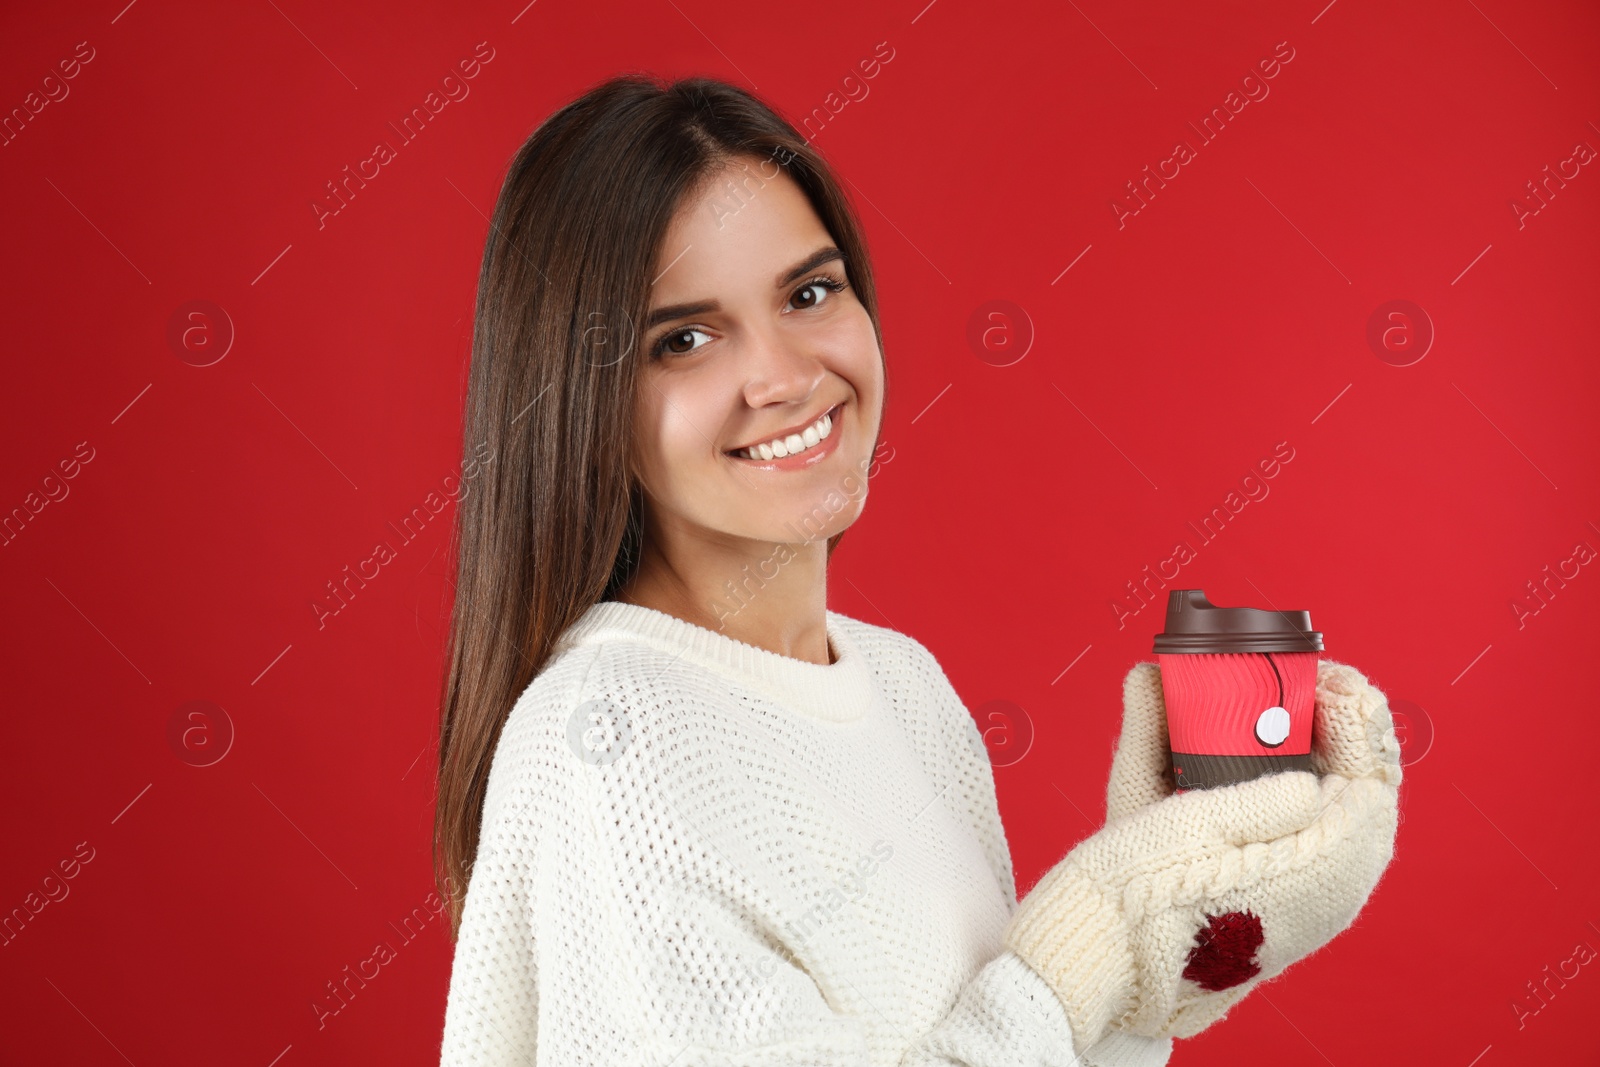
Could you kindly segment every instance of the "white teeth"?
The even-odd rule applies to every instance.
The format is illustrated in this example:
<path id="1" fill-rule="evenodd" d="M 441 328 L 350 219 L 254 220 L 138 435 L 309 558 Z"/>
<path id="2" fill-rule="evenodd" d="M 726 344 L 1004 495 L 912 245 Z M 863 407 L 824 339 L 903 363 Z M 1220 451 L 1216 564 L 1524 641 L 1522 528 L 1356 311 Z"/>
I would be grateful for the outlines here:
<path id="1" fill-rule="evenodd" d="M 813 447 L 831 436 L 833 425 L 831 415 L 825 414 L 801 432 L 739 450 L 736 454 L 752 460 L 768 460 L 796 454 Z"/>

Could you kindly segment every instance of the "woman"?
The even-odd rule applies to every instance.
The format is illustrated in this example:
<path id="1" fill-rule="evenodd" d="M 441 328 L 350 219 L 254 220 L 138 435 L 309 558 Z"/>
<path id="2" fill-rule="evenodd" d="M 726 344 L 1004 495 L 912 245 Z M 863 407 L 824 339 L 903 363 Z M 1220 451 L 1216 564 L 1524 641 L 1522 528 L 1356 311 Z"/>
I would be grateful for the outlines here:
<path id="1" fill-rule="evenodd" d="M 826 563 L 865 502 L 882 423 L 886 384 L 873 277 L 857 222 L 826 164 L 788 124 L 743 90 L 702 78 L 666 85 L 634 76 L 604 83 L 550 116 L 514 158 L 494 213 L 481 274 L 466 420 L 467 450 L 491 455 L 459 514 L 459 568 L 442 734 L 436 852 L 456 945 L 441 1051 L 443 1064 L 1158 1064 L 1250 990 L 1348 927 L 1391 856 L 1400 763 L 1385 698 L 1354 669 L 1323 661 L 1318 685 L 1316 767 L 1219 789 L 1173 793 L 1157 665 L 1138 664 L 1126 678 L 1123 735 L 1112 764 L 1107 825 L 1068 854 L 1019 905 L 983 739 L 933 656 L 911 637 L 826 610 Z M 1225 921 L 1248 915 L 1266 940 L 1242 945 Z"/>

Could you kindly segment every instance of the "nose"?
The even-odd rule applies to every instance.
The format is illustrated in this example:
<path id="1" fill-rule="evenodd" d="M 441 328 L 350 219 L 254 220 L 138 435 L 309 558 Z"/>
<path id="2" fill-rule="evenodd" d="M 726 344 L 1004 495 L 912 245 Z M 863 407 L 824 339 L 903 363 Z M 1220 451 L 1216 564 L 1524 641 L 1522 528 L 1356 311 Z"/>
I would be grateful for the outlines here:
<path id="1" fill-rule="evenodd" d="M 822 363 L 810 352 L 799 338 L 785 335 L 780 328 L 772 327 L 753 334 L 751 343 L 741 362 L 741 370 L 745 377 L 743 391 L 747 403 L 753 408 L 787 403 L 801 405 L 813 395 L 825 378 L 826 371 Z"/>

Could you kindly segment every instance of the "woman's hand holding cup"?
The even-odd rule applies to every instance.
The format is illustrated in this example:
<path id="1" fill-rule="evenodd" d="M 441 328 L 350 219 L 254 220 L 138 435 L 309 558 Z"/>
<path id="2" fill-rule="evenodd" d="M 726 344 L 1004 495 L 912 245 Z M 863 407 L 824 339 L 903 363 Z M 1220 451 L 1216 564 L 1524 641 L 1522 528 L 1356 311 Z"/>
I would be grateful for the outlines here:
<path id="1" fill-rule="evenodd" d="M 1353 667 L 1323 659 L 1318 664 L 1310 770 L 1285 771 L 1219 787 L 1175 792 L 1160 670 L 1156 663 L 1138 663 L 1125 678 L 1123 724 L 1108 783 L 1106 825 L 1067 853 L 1024 898 L 1006 931 L 1006 943 L 1048 982 L 1066 1009 L 1080 1053 L 1114 1030 L 1155 1038 L 1193 1036 L 1218 1020 L 1257 985 L 1323 946 L 1352 924 L 1392 858 L 1397 827 L 1400 751 L 1386 697 Z"/>

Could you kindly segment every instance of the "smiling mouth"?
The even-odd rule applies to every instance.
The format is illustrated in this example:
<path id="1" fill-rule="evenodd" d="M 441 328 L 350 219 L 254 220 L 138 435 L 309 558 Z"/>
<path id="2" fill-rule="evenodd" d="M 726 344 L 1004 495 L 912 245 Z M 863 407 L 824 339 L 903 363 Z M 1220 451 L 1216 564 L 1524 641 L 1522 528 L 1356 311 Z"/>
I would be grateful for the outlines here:
<path id="1" fill-rule="evenodd" d="M 839 429 L 838 420 L 844 405 L 843 401 L 828 410 L 800 431 L 778 436 L 771 439 L 741 448 L 727 451 L 726 455 L 732 458 L 759 461 L 768 461 L 807 454 L 816 450 L 830 440 Z"/>

